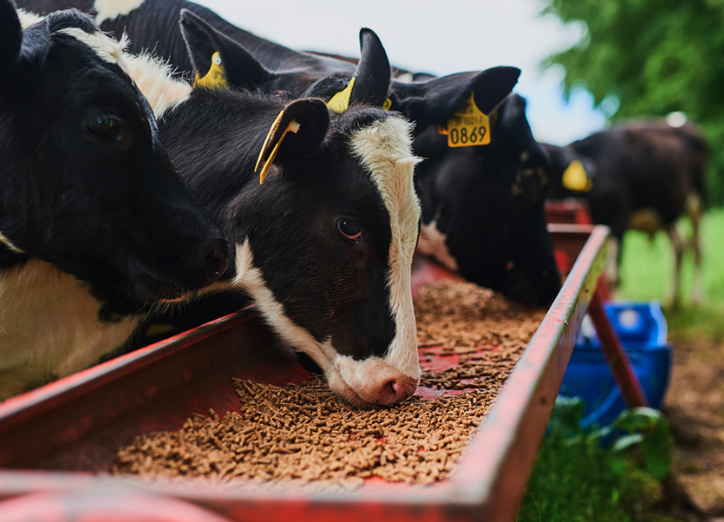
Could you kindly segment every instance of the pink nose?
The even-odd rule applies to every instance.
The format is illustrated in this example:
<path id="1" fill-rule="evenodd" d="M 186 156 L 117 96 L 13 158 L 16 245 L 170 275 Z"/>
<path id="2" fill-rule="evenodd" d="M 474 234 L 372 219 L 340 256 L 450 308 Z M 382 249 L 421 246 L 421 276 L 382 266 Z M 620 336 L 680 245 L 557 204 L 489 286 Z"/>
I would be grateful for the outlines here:
<path id="1" fill-rule="evenodd" d="M 394 379 L 387 382 L 382 389 L 378 403 L 385 406 L 405 399 L 411 396 L 417 388 L 418 382 L 417 380 L 407 379 Z"/>

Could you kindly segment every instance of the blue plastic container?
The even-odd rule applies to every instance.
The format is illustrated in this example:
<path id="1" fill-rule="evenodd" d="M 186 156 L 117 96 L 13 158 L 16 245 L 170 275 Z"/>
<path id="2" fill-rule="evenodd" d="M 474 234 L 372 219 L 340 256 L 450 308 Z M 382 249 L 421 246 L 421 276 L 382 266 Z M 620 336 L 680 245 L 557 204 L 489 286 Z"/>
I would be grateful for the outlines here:
<path id="1" fill-rule="evenodd" d="M 671 360 L 671 348 L 667 343 L 667 325 L 659 303 L 654 301 L 648 303 L 622 302 L 604 303 L 604 308 L 628 355 L 650 405 L 658 409 L 663 399 L 669 382 Z M 560 394 L 567 397 L 581 396 L 585 404 L 582 426 L 605 426 L 611 423 L 626 407 L 601 350 L 599 341 L 590 321 L 586 316 L 562 383 Z"/>

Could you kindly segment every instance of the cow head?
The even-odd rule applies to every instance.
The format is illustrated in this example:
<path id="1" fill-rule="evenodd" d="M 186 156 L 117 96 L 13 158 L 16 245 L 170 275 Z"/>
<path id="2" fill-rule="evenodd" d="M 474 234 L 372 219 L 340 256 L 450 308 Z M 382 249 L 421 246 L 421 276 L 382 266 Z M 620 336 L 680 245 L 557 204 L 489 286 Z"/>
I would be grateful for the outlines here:
<path id="1" fill-rule="evenodd" d="M 225 241 L 182 181 L 158 140 L 156 123 L 150 107 L 130 77 L 121 53 L 122 45 L 101 33 L 91 19 L 75 11 L 61 11 L 42 19 L 23 14 L 24 31 L 11 1 L 0 0 L 0 145 L 2 149 L 0 216 L 1 247 L 4 266 L 35 256 L 90 284 L 94 295 L 109 304 L 110 312 L 130 313 L 151 302 L 175 300 L 214 281 L 226 269 Z"/>
<path id="2" fill-rule="evenodd" d="M 297 52 L 279 45 L 259 39 L 264 48 L 258 52 L 265 56 L 252 55 L 246 48 L 213 27 L 209 22 L 184 8 L 181 12 L 181 31 L 195 70 L 203 77 L 212 67 L 212 56 L 218 51 L 228 84 L 232 88 L 242 88 L 258 89 L 268 92 L 284 91 L 296 97 L 316 97 L 328 99 L 349 86 L 348 104 L 363 103 L 381 106 L 386 101 L 391 71 L 387 55 L 377 35 L 369 29 L 363 28 L 360 32 L 361 57 L 358 64 Z M 269 62 L 279 68 L 269 69 L 261 64 Z M 350 86 L 352 77 L 355 82 Z"/>
<path id="3" fill-rule="evenodd" d="M 591 191 L 597 171 L 597 166 L 595 160 L 578 152 L 571 146 L 562 147 L 548 144 L 543 144 L 544 149 L 549 157 L 551 177 L 550 197 L 554 199 L 560 199 L 577 196 L 585 196 Z"/>
<path id="4" fill-rule="evenodd" d="M 342 114 L 331 112 L 324 101 L 316 98 L 291 99 L 238 89 L 198 87 L 159 120 L 164 144 L 194 191 L 235 246 L 235 262 L 225 277 L 226 285 L 252 295 L 265 319 L 294 347 L 312 357 L 325 373 L 332 389 L 352 402 L 389 404 L 411 395 L 417 386 L 420 375 L 410 283 L 411 262 L 419 230 L 420 208 L 413 181 L 413 172 L 418 159 L 411 154 L 411 125 L 399 116 L 372 106 L 354 104 Z M 262 184 L 259 173 L 268 163 L 272 166 Z M 233 61 L 224 69 L 228 79 L 235 75 Z"/>
<path id="5" fill-rule="evenodd" d="M 510 298 L 532 304 L 544 304 L 553 301 L 560 287 L 560 276 L 556 265 L 551 241 L 546 229 L 544 203 L 549 177 L 545 152 L 534 139 L 525 115 L 525 100 L 513 94 L 496 110 L 493 104 L 484 105 L 482 96 L 466 83 L 456 89 L 451 76 L 418 84 L 394 85 L 401 109 L 419 122 L 415 148 L 416 153 L 426 158 L 420 169 L 424 214 L 419 248 L 424 253 L 432 254 L 470 281 L 502 292 Z M 492 116 L 492 131 L 490 145 L 453 148 L 448 146 L 447 137 L 438 133 L 437 125 L 444 125 L 456 109 L 449 102 L 461 103 L 471 90 L 481 111 Z M 502 90 L 503 81 L 491 83 Z M 492 69 L 487 74 L 506 72 Z"/>

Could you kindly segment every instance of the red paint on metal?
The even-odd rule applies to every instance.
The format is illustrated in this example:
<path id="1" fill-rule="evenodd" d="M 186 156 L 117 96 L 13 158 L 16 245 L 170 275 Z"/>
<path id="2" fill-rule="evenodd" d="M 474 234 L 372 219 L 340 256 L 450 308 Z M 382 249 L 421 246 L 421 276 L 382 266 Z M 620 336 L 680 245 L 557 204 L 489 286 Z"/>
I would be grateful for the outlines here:
<path id="1" fill-rule="evenodd" d="M 0 502 L 0 519 L 4 522 L 62 522 L 66 521 L 83 522 L 229 522 L 229 519 L 202 509 L 194 504 L 168 497 L 161 497 L 131 493 L 117 495 L 86 493 L 59 493 L 39 492 Z"/>
<path id="2" fill-rule="evenodd" d="M 582 199 L 571 199 L 562 200 L 550 200 L 546 202 L 546 217 L 548 223 L 557 223 L 587 225 L 592 225 L 593 223 L 588 207 L 587 201 Z"/>
<path id="3" fill-rule="evenodd" d="M 630 408 L 648 406 L 648 402 L 638 378 L 631 365 L 630 360 L 608 318 L 603 308 L 601 299 L 597 293 L 591 301 L 588 312 L 600 340 L 601 347 L 615 380 L 618 385 L 625 403 Z"/>
<path id="4" fill-rule="evenodd" d="M 229 378 L 234 376 L 266 382 L 309 377 L 295 362 L 294 355 L 274 339 L 248 309 L 179 337 L 84 372 L 82 376 L 66 380 L 0 405 L 0 466 L 66 470 L 60 473 L 3 470 L 0 474 L 0 498 L 8 498 L 35 491 L 95 491 L 119 494 L 132 490 L 182 498 L 234 520 L 365 521 L 370 519 L 418 522 L 493 520 L 511 520 L 517 507 L 584 314 L 603 265 L 605 228 L 597 227 L 592 233 L 559 295 L 503 389 L 482 428 L 476 433 L 454 476 L 434 487 L 371 483 L 354 492 L 317 493 L 283 489 L 263 492 L 249 484 L 226 488 L 206 482 L 150 482 L 66 472 L 70 470 L 108 470 L 116 448 L 139 434 L 158 429 L 177 429 L 189 413 L 214 408 L 219 414 L 238 407 Z"/>
<path id="5" fill-rule="evenodd" d="M 432 282 L 445 279 L 458 279 L 459 276 L 450 271 L 432 259 L 419 255 L 415 255 L 413 261 L 413 270 L 411 280 L 411 284 L 413 297 L 417 296 L 418 290 L 421 285 Z"/>

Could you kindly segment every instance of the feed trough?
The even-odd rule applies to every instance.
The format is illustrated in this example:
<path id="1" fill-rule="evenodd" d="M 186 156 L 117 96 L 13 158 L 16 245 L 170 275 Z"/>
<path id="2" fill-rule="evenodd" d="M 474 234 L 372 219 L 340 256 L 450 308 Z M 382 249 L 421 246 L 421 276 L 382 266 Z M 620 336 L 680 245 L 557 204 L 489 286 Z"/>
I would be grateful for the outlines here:
<path id="1" fill-rule="evenodd" d="M 258 318 L 252 306 L 175 337 L 102 364 L 0 404 L 0 499 L 29 495 L 64 498 L 144 495 L 193 504 L 227 520 L 361 521 L 370 519 L 403 521 L 474 520 L 513 520 L 585 313 L 594 294 L 604 266 L 606 227 L 561 225 L 552 231 L 554 243 L 564 249 L 569 262 L 561 268 L 567 273 L 564 286 L 514 368 L 491 409 L 450 476 L 432 487 L 375 481 L 352 491 L 311 491 L 292 489 L 261 489 L 242 482 L 222 486 L 188 480 L 150 481 L 108 475 L 118 447 L 129 443 L 137 435 L 162 430 L 178 430 L 191 413 L 238 411 L 239 403 L 231 378 L 239 378 L 274 384 L 303 381 L 308 375 L 290 348 L 279 342 Z M 436 268 L 422 266 L 416 274 L 416 281 L 437 279 Z M 0 501 L 0 520 L 5 505 Z"/>

